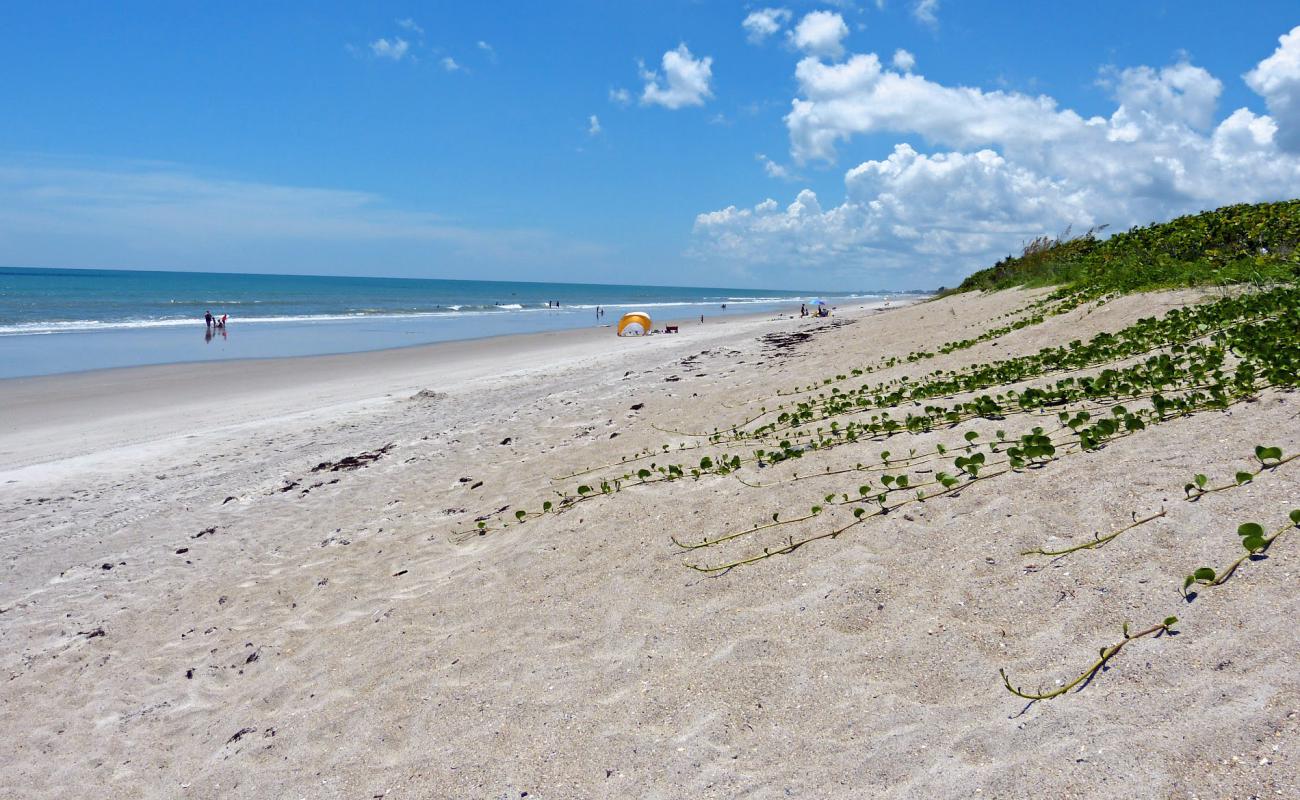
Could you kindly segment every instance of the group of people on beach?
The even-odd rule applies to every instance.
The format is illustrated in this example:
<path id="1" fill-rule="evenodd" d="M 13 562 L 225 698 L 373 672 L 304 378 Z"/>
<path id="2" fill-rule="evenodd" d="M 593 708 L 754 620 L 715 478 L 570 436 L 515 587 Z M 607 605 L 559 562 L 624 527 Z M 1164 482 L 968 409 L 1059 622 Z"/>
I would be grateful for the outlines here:
<path id="1" fill-rule="evenodd" d="M 223 314 L 218 318 L 213 315 L 210 310 L 205 312 L 205 322 L 207 328 L 212 329 L 225 330 L 227 319 L 227 315 Z"/>

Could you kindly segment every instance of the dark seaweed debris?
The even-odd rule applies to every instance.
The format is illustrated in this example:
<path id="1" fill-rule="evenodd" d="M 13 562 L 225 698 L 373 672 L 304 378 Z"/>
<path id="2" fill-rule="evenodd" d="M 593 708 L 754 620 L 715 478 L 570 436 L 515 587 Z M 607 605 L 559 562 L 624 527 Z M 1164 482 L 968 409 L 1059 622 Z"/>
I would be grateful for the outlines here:
<path id="1" fill-rule="evenodd" d="M 393 448 L 394 444 L 390 443 L 374 451 L 364 452 L 354 456 L 348 456 L 333 462 L 322 462 L 311 470 L 312 472 L 354 470 L 368 465 L 380 459 Z"/>

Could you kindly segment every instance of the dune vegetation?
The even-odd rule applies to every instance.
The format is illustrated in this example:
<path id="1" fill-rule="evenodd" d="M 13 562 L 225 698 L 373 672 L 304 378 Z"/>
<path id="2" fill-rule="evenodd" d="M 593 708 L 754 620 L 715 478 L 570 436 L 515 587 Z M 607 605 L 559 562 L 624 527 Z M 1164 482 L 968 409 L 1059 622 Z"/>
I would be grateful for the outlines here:
<path id="1" fill-rule="evenodd" d="M 826 548 L 839 538 L 888 528 L 892 515 L 966 492 L 989 491 L 1021 476 L 1103 448 L 1124 437 L 1143 437 L 1172 420 L 1238 407 L 1267 392 L 1294 391 L 1300 376 L 1300 200 L 1279 203 L 1232 206 L 1098 239 L 1096 233 L 1031 242 L 1023 253 L 970 276 L 957 291 L 1056 286 L 976 336 L 905 354 L 887 354 L 769 397 L 736 398 L 724 412 L 732 417 L 709 430 L 683 430 L 661 425 L 664 444 L 554 479 L 553 496 L 513 505 L 513 519 L 485 514 L 459 538 L 487 535 L 592 503 L 615 503 L 627 492 L 662 491 L 663 502 L 670 502 L 673 483 L 729 479 L 755 493 L 755 521 L 747 527 L 686 535 L 665 533 L 688 569 L 715 575 L 766 564 L 813 546 Z M 1107 332 L 1010 357 L 872 382 L 867 376 L 987 342 L 1086 304 L 1103 304 L 1118 294 L 1185 286 L 1237 287 L 1210 292 L 1202 301 Z M 1184 604 L 1223 584 L 1245 565 L 1266 567 L 1268 551 L 1300 525 L 1300 509 L 1259 508 L 1257 520 L 1241 520 L 1235 552 L 1218 568 L 1190 563 L 1180 589 Z M 1226 479 L 1190 474 L 1179 502 L 1196 503 L 1207 494 L 1232 491 L 1292 466 L 1298 457 L 1266 442 L 1240 442 L 1242 468 Z M 1133 630 L 1123 621 L 1120 638 L 1051 690 L 1024 690 L 1002 672 L 1005 689 L 1030 701 L 1054 698 L 1085 685 L 1134 640 L 1167 635 L 1179 621 L 1173 609 Z M 1079 536 L 1069 546 L 1037 547 L 1020 555 L 1078 559 L 1165 515 L 1163 508 L 1104 535 Z M 776 485 L 803 489 L 803 505 L 762 508 Z"/>
<path id="2" fill-rule="evenodd" d="M 1099 240 L 1100 227 L 1071 238 L 1068 232 L 1056 238 L 1042 237 L 1028 243 L 1019 257 L 1009 257 L 966 278 L 956 291 L 1003 289 L 1013 287 L 1057 286 L 1094 293 L 1127 292 L 1176 287 L 1295 281 L 1300 275 L 1300 263 L 1295 252 L 1300 241 L 1300 199 L 1273 203 L 1233 205 L 1119 233 Z"/>

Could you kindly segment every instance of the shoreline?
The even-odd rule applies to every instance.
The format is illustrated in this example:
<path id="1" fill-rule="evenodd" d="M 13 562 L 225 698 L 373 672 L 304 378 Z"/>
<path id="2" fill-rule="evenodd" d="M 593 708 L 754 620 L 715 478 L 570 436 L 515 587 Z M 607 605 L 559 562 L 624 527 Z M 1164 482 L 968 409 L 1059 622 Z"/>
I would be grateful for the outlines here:
<path id="1" fill-rule="evenodd" d="M 613 332 L 613 325 L 497 335 L 346 353 L 149 364 L 0 379 L 0 406 L 7 410 L 0 424 L 0 478 L 13 471 L 72 458 L 92 459 L 106 451 L 198 432 L 251 424 L 283 416 L 371 402 L 436 383 L 460 384 L 505 372 L 543 369 L 586 357 L 614 357 L 627 348 L 689 346 L 768 322 L 800 320 L 796 310 L 718 316 L 701 324 L 695 319 L 666 320 L 658 326 L 678 325 L 681 333 L 619 338 Z M 863 305 L 838 311 L 837 316 L 872 314 L 912 305 L 890 301 L 890 306 Z"/>
<path id="2" fill-rule="evenodd" d="M 702 312 L 711 320 L 796 309 L 805 296 L 765 296 L 744 290 L 721 290 L 718 298 L 696 296 L 700 290 L 642 287 L 577 287 L 587 294 L 574 296 L 574 287 L 556 287 L 557 306 L 538 301 L 538 288 L 526 293 L 523 285 L 507 285 L 511 295 L 489 305 L 481 291 L 465 296 L 398 296 L 385 284 L 355 289 L 361 294 L 345 293 L 337 286 L 314 296 L 307 288 L 296 294 L 281 285 L 266 287 L 241 286 L 223 292 L 210 287 L 147 287 L 125 282 L 126 297 L 104 296 L 110 284 L 73 285 L 64 306 L 48 300 L 51 321 L 31 318 L 46 301 L 23 283 L 0 294 L 0 367 L 0 379 L 152 364 L 203 362 L 366 352 L 440 342 L 549 331 L 596 328 L 613 323 L 624 312 L 643 309 L 657 319 L 696 319 Z M 832 303 L 849 307 L 915 299 L 915 293 L 877 292 L 854 297 L 829 294 Z M 227 330 L 197 327 L 209 305 L 217 316 L 233 311 Z M 182 299 L 191 295 L 234 299 L 204 301 L 197 314 L 176 314 L 198 301 Z M 597 307 L 608 312 L 602 320 L 595 316 Z M 181 296 L 162 305 L 159 297 Z M 129 309 L 136 317 L 122 316 Z"/>

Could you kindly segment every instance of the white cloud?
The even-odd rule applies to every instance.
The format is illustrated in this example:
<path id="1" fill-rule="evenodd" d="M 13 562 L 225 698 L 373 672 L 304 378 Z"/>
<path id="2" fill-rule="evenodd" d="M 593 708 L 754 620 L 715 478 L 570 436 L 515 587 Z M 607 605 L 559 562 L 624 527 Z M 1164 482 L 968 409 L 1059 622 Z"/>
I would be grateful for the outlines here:
<path id="1" fill-rule="evenodd" d="M 447 56 L 440 59 L 440 64 L 445 71 L 451 73 L 461 71 L 465 71 L 465 67 L 460 64 L 451 56 Z"/>
<path id="2" fill-rule="evenodd" d="M 891 63 L 896 69 L 903 72 L 911 72 L 915 66 L 916 60 L 914 55 L 905 49 L 900 49 L 895 50 Z"/>
<path id="3" fill-rule="evenodd" d="M 1008 246 L 1048 231 L 1058 231 L 1070 223 L 1089 224 L 1083 200 L 1065 186 L 1011 165 L 992 150 L 924 156 L 903 143 L 885 160 L 864 162 L 845 175 L 846 201 L 825 209 L 814 192 L 805 189 L 783 210 L 771 198 L 750 209 L 729 208 L 699 215 L 695 222 L 696 251 L 751 262 L 881 270 L 922 267 L 932 263 L 947 268 L 986 263 L 992 253 L 1004 255 Z"/>
<path id="4" fill-rule="evenodd" d="M 1200 129 L 1209 128 L 1212 124 L 1219 96 L 1222 91 L 1222 83 L 1203 69 L 1183 61 L 1171 66 L 1158 70 L 1143 66 L 1123 70 L 1116 75 L 1114 96 L 1124 108 L 1134 110 L 1129 113 L 1140 113 L 1157 122 L 1184 123 Z"/>
<path id="5" fill-rule="evenodd" d="M 787 8 L 764 8 L 752 12 L 746 16 L 741 25 L 747 31 L 747 40 L 752 44 L 760 44 L 783 28 L 791 20 L 792 12 Z"/>
<path id="6" fill-rule="evenodd" d="M 641 99 L 642 104 L 656 104 L 671 109 L 678 109 L 686 106 L 701 105 L 713 95 L 710 87 L 712 58 L 707 56 L 697 59 L 691 53 L 686 44 L 682 42 L 676 49 L 665 52 L 662 58 L 662 74 L 641 68 L 641 76 L 645 83 Z"/>
<path id="7" fill-rule="evenodd" d="M 593 137 L 598 135 L 602 132 L 602 128 L 598 116 L 593 114 L 589 116 L 588 134 Z"/>
<path id="8" fill-rule="evenodd" d="M 764 170 L 768 177 L 784 180 L 800 180 L 799 176 L 792 173 L 789 168 L 774 161 L 765 154 L 759 153 L 756 158 L 763 166 Z"/>
<path id="9" fill-rule="evenodd" d="M 1278 125 L 1278 144 L 1287 151 L 1300 153 L 1300 25 L 1279 38 L 1279 47 L 1244 77 L 1248 86 L 1264 99 L 1269 112 Z"/>
<path id="10" fill-rule="evenodd" d="M 397 24 L 404 29 L 412 32 L 419 36 L 424 34 L 424 29 L 411 18 L 397 19 Z"/>
<path id="11" fill-rule="evenodd" d="M 879 131 L 917 131 L 928 137 L 962 147 L 983 145 L 994 141 L 1019 138 L 1035 141 L 1062 136 L 1078 119 L 1063 121 L 1054 101 L 1045 97 L 1033 98 L 1022 95 L 939 85 L 916 75 L 905 75 L 883 69 L 875 53 L 855 55 L 842 64 L 826 64 L 812 58 L 802 59 L 795 69 L 802 98 L 795 99 L 786 120 L 796 159 L 833 159 L 836 143 L 857 134 Z"/>
<path id="12" fill-rule="evenodd" d="M 931 27 L 936 27 L 938 24 L 938 18 L 937 14 L 939 9 L 940 0 L 916 0 L 913 6 L 912 13 L 915 19 L 924 24 Z"/>
<path id="13" fill-rule="evenodd" d="M 841 269 L 910 269 L 925 277 L 918 284 L 948 282 L 1018 249 L 1021 243 L 1036 236 L 1105 223 L 1117 229 L 1235 202 L 1254 202 L 1294 197 L 1300 184 L 1300 156 L 1281 149 L 1288 119 L 1238 109 L 1215 125 L 1221 81 L 1185 60 L 1159 70 L 1142 66 L 1104 73 L 1117 105 L 1109 116 L 1085 117 L 1047 97 L 939 84 L 921 76 L 884 68 L 875 54 L 858 54 L 836 65 L 805 57 L 795 68 L 799 92 L 786 119 L 794 159 L 833 161 L 841 144 L 863 134 L 898 134 L 906 137 L 888 157 L 864 162 L 846 172 L 843 201 L 826 205 L 805 189 L 783 210 L 770 200 L 748 208 L 731 207 L 697 215 L 693 253 L 748 263 L 795 264 Z M 1275 111 L 1294 95 L 1289 47 L 1299 47 L 1283 36 L 1282 47 L 1246 77 Z M 917 152 L 923 142 L 932 152 Z"/>
<path id="14" fill-rule="evenodd" d="M 811 56 L 838 59 L 843 55 L 844 50 L 842 42 L 849 32 L 848 28 L 840 14 L 826 11 L 814 11 L 805 15 L 789 35 L 791 44 Z"/>
<path id="15" fill-rule="evenodd" d="M 371 42 L 369 46 L 374 56 L 378 58 L 385 58 L 400 62 L 407 54 L 409 49 L 409 43 L 403 39 L 396 37 L 390 41 L 384 37 Z"/>
<path id="16" fill-rule="evenodd" d="M 479 40 L 476 44 L 477 48 L 486 54 L 490 62 L 495 64 L 497 61 L 497 55 L 493 46 L 484 40 Z"/>
<path id="17" fill-rule="evenodd" d="M 625 88 L 618 88 L 609 90 L 609 100 L 617 105 L 626 106 L 631 103 L 631 93 Z"/>

